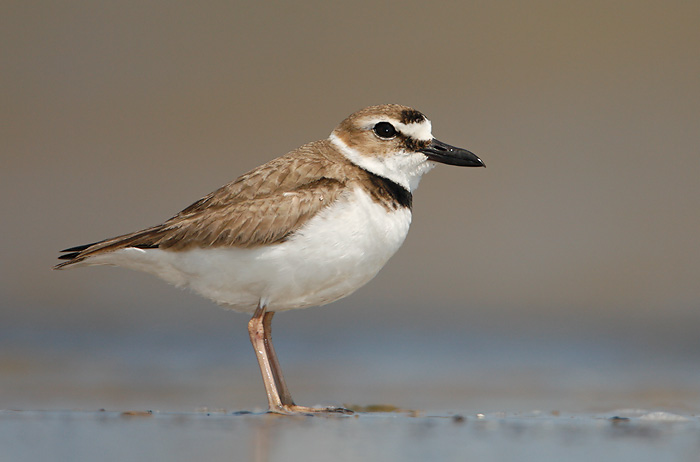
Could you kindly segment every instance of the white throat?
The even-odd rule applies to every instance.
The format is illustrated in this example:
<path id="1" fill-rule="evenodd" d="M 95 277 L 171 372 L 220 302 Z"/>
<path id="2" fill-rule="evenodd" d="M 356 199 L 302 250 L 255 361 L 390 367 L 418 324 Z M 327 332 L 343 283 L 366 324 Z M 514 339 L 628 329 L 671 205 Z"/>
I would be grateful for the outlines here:
<path id="1" fill-rule="evenodd" d="M 348 159 L 356 165 L 370 172 L 390 180 L 398 184 L 412 192 L 418 187 L 421 177 L 436 165 L 432 162 L 428 161 L 428 157 L 421 153 L 415 152 L 398 151 L 394 155 L 378 157 L 376 156 L 367 156 L 348 146 L 334 133 L 329 136 L 329 141 Z"/>

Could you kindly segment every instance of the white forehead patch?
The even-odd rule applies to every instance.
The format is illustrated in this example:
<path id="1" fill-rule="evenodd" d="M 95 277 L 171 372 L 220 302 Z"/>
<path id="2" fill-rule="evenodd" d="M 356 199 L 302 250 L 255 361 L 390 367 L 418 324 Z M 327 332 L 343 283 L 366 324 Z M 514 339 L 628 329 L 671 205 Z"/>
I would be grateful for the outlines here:
<path id="1" fill-rule="evenodd" d="M 389 122 L 402 134 L 418 141 L 429 141 L 433 139 L 431 122 L 426 118 L 419 122 L 404 124 L 392 118 L 382 117 L 384 118 L 372 118 L 363 123 L 366 129 L 370 129 L 380 122 Z"/>
<path id="2" fill-rule="evenodd" d="M 416 140 L 423 141 L 428 141 L 432 140 L 432 128 L 430 120 L 426 118 L 421 121 L 407 124 L 400 123 L 396 123 L 395 127 L 398 131 L 407 136 Z"/>

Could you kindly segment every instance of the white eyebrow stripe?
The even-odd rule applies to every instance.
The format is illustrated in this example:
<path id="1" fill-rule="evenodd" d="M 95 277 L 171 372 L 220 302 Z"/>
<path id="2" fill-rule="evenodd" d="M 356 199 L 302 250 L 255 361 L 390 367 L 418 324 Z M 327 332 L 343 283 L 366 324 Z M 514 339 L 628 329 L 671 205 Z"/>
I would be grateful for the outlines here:
<path id="1" fill-rule="evenodd" d="M 404 135 L 419 141 L 429 141 L 433 139 L 431 122 L 427 118 L 420 122 L 407 124 L 400 123 L 396 123 L 396 129 Z"/>

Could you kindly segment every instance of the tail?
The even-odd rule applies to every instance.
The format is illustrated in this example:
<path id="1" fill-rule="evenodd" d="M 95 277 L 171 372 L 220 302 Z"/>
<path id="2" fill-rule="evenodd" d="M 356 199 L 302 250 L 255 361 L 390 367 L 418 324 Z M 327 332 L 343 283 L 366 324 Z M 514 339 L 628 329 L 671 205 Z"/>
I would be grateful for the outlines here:
<path id="1" fill-rule="evenodd" d="M 85 258 L 79 258 L 81 253 L 82 253 L 91 247 L 96 245 L 101 242 L 97 242 L 95 243 L 77 246 L 66 249 L 59 251 L 64 254 L 58 257 L 59 260 L 69 260 L 58 264 L 53 267 L 53 269 L 57 270 L 69 265 L 77 263 Z"/>
<path id="2" fill-rule="evenodd" d="M 58 257 L 59 260 L 67 260 L 54 266 L 53 269 L 58 270 L 81 262 L 93 256 L 129 247 L 133 247 L 143 249 L 158 248 L 163 232 L 163 225 L 159 225 L 148 229 L 89 244 L 81 245 L 59 251 L 64 254 Z"/>

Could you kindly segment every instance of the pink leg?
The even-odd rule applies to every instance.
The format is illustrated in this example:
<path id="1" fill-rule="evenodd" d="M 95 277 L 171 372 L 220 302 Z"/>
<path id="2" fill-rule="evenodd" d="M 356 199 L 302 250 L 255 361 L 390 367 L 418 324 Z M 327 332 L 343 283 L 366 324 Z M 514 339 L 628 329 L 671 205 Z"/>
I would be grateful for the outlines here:
<path id="1" fill-rule="evenodd" d="M 352 414 L 352 411 L 342 408 L 331 407 L 327 408 L 316 408 L 299 406 L 294 403 L 285 381 L 282 372 L 271 338 L 271 322 L 275 312 L 265 312 L 265 306 L 260 304 L 248 324 L 250 339 L 257 357 L 268 399 L 269 412 L 284 414 L 326 413 L 330 412 L 337 413 Z"/>

